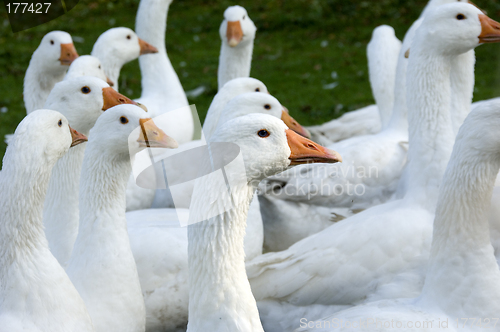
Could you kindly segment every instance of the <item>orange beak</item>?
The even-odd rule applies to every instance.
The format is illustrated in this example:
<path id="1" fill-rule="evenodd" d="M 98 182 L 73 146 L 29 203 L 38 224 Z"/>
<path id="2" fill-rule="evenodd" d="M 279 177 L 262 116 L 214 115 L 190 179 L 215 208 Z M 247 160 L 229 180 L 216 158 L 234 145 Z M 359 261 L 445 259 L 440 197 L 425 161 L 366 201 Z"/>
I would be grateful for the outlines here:
<path id="1" fill-rule="evenodd" d="M 106 80 L 107 84 L 111 86 L 111 87 L 114 86 L 113 80 L 112 82 L 109 77 L 106 77 Z"/>
<path id="2" fill-rule="evenodd" d="M 70 146 L 71 147 L 73 147 L 80 144 L 85 142 L 89 140 L 88 139 L 86 136 L 79 132 L 69 126 L 72 138 L 72 142 Z"/>
<path id="3" fill-rule="evenodd" d="M 143 40 L 139 38 L 140 51 L 140 55 L 146 54 L 157 53 L 158 53 L 158 49 L 152 45 Z"/>
<path id="4" fill-rule="evenodd" d="M 286 134 L 289 146 L 291 150 L 291 154 L 289 158 L 291 161 L 291 165 L 295 165 L 311 163 L 333 163 L 342 162 L 341 156 L 336 152 L 326 148 L 300 135 L 289 129 L 287 129 Z"/>
<path id="5" fill-rule="evenodd" d="M 151 118 L 146 118 L 144 119 L 140 119 L 141 132 L 137 141 L 141 147 L 156 148 L 171 148 L 173 149 L 178 147 L 178 143 L 172 138 L 167 135 L 160 129 L 156 125 Z"/>
<path id="6" fill-rule="evenodd" d="M 75 48 L 73 43 L 67 43 L 65 44 L 61 44 L 61 51 L 59 60 L 61 64 L 62 65 L 66 65 L 68 66 L 79 56 Z"/>
<path id="7" fill-rule="evenodd" d="M 491 43 L 500 42 L 500 23 L 497 22 L 485 15 L 480 14 L 479 17 L 481 24 L 482 29 L 479 38 L 480 43 Z"/>
<path id="8" fill-rule="evenodd" d="M 304 128 L 294 119 L 289 115 L 289 113 L 284 110 L 282 111 L 281 120 L 289 127 L 287 128 L 291 129 L 297 133 L 307 138 L 310 138 L 310 133 Z"/>
<path id="9" fill-rule="evenodd" d="M 103 98 L 104 102 L 102 110 L 104 111 L 112 107 L 122 104 L 128 104 L 137 105 L 137 103 L 136 102 L 117 92 L 117 91 L 110 87 L 102 88 L 103 92 Z"/>
<path id="10" fill-rule="evenodd" d="M 228 43 L 230 47 L 234 47 L 238 45 L 241 41 L 243 37 L 243 33 L 240 22 L 238 21 L 228 21 L 227 24 L 227 30 L 226 35 Z"/>

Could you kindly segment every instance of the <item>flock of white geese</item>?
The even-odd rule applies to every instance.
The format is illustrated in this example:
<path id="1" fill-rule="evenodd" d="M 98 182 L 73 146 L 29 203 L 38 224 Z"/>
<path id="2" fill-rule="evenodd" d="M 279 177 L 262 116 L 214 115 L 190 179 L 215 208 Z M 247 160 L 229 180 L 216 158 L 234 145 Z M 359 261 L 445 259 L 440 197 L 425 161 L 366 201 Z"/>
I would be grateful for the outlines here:
<path id="1" fill-rule="evenodd" d="M 204 122 L 202 140 L 192 140 L 195 128 L 185 93 L 166 53 L 165 32 L 170 0 L 141 0 L 136 17 L 136 31 L 122 27 L 109 29 L 98 38 L 90 55 L 78 56 L 69 33 L 55 30 L 45 35 L 32 57 L 23 82 L 26 116 L 10 136 L 0 175 L 0 331 L 88 332 L 188 331 L 193 332 L 372 331 L 500 331 L 500 183 L 495 183 L 500 167 L 500 99 L 472 103 L 476 46 L 500 41 L 500 26 L 476 6 L 461 0 L 431 0 L 400 43 L 389 25 L 376 28 L 367 49 L 371 88 L 377 104 L 349 113 L 336 120 L 307 129 L 298 124 L 261 81 L 249 77 L 256 28 L 243 6 L 228 7 L 220 28 L 221 46 L 218 74 L 218 89 Z M 147 151 L 164 158 L 170 189 L 142 189 L 133 170 L 134 158 Z M 232 186 L 209 175 L 193 179 L 185 175 L 218 153 L 232 160 L 242 159 L 243 171 L 225 174 Z M 142 76 L 142 96 L 134 102 L 117 91 L 121 66 L 138 57 Z M 209 144 L 210 158 L 180 158 Z M 377 169 L 377 176 L 359 176 L 358 169 Z M 353 195 L 342 188 L 362 186 L 363 195 Z M 188 227 L 179 226 L 180 218 L 192 221 Z M 237 146 L 235 159 L 232 150 L 216 146 Z M 228 189 L 232 206 L 226 208 Z M 157 120 L 169 113 L 168 121 Z"/>

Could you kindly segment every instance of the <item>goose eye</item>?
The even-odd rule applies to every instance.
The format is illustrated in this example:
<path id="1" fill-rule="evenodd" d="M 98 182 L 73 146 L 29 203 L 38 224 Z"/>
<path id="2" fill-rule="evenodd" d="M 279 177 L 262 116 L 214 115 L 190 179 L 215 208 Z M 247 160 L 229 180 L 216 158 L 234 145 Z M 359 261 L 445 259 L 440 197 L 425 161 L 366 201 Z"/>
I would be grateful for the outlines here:
<path id="1" fill-rule="evenodd" d="M 98 68 L 101 69 L 101 65 L 100 64 Z"/>
<path id="2" fill-rule="evenodd" d="M 58 126 L 61 127 L 62 126 L 62 122 L 61 118 L 58 122 Z"/>
<path id="3" fill-rule="evenodd" d="M 126 38 L 130 40 L 131 39 L 131 35 L 127 35 L 127 37 Z"/>
<path id="4" fill-rule="evenodd" d="M 246 17 L 246 15 L 244 15 L 243 18 L 244 20 Z"/>
<path id="5" fill-rule="evenodd" d="M 256 88 L 255 90 L 256 92 L 260 92 L 260 88 Z"/>
<path id="6" fill-rule="evenodd" d="M 263 107 L 267 110 L 270 110 L 271 108 L 272 107 L 268 104 L 267 104 Z"/>
<path id="7" fill-rule="evenodd" d="M 261 129 L 263 130 L 259 130 L 257 134 L 258 134 L 258 136 L 262 138 L 265 138 L 271 135 L 270 134 L 266 129 Z"/>
<path id="8" fill-rule="evenodd" d="M 128 117 L 122 116 L 120 118 L 120 122 L 123 124 L 125 124 L 129 122 L 130 121 L 126 118 Z"/>
<path id="9" fill-rule="evenodd" d="M 91 89 L 87 86 L 85 86 L 81 88 L 82 93 L 87 94 L 91 92 Z"/>
<path id="10" fill-rule="evenodd" d="M 461 14 L 459 14 L 456 16 L 457 20 L 462 20 L 466 19 L 465 15 Z"/>
<path id="11" fill-rule="evenodd" d="M 54 41 L 52 40 L 50 40 L 50 44 L 53 45 L 54 45 Z"/>

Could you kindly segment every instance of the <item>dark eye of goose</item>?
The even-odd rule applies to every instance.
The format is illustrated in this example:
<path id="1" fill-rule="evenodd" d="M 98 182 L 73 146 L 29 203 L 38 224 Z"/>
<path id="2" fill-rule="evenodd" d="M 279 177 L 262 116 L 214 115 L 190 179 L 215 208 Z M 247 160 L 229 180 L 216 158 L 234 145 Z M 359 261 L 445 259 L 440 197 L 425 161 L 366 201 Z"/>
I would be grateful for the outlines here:
<path id="1" fill-rule="evenodd" d="M 265 138 L 271 135 L 270 134 L 268 131 L 269 130 L 264 129 L 260 129 L 262 130 L 259 130 L 257 134 L 258 134 L 258 136 L 262 138 Z"/>
<path id="2" fill-rule="evenodd" d="M 260 92 L 260 88 L 256 88 L 255 90 L 256 92 Z"/>
<path id="3" fill-rule="evenodd" d="M 457 20 L 462 20 L 466 19 L 465 15 L 461 14 L 459 14 L 456 16 Z"/>
<path id="4" fill-rule="evenodd" d="M 61 127 L 62 126 L 62 122 L 61 118 L 58 122 L 58 126 Z"/>
<path id="5" fill-rule="evenodd" d="M 50 40 L 50 44 L 53 45 L 54 45 L 54 41 L 52 40 Z"/>
<path id="6" fill-rule="evenodd" d="M 91 89 L 87 86 L 85 86 L 81 88 L 82 93 L 87 94 L 91 92 Z"/>
<path id="7" fill-rule="evenodd" d="M 122 116 L 120 118 L 120 122 L 123 124 L 125 124 L 129 122 L 130 121 L 126 118 L 128 117 Z"/>
<path id="8" fill-rule="evenodd" d="M 100 64 L 98 68 L 101 69 L 101 65 Z"/>
<path id="9" fill-rule="evenodd" d="M 127 35 L 127 39 L 131 39 L 131 35 Z"/>
<path id="10" fill-rule="evenodd" d="M 246 15 L 244 15 L 243 18 L 244 20 L 246 17 Z"/>
<path id="11" fill-rule="evenodd" d="M 272 107 L 268 104 L 267 104 L 263 107 L 267 110 L 270 110 L 271 108 Z"/>

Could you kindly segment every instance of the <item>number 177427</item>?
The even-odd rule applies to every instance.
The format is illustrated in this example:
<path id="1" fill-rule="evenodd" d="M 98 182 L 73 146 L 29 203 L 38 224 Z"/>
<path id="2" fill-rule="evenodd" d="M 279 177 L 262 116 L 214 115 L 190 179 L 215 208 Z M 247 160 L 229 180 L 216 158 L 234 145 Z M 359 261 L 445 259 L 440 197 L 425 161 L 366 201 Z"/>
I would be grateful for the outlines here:
<path id="1" fill-rule="evenodd" d="M 17 13 L 19 9 L 19 13 L 23 13 L 28 12 L 32 13 L 45 14 L 47 13 L 51 4 L 52 3 L 8 3 L 7 5 L 8 13 Z"/>

